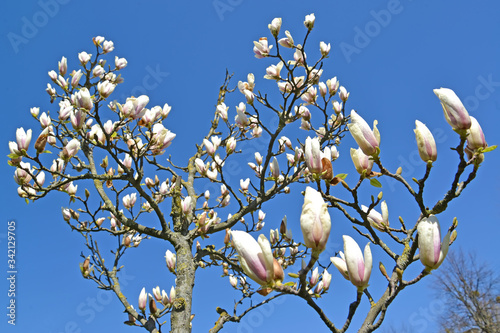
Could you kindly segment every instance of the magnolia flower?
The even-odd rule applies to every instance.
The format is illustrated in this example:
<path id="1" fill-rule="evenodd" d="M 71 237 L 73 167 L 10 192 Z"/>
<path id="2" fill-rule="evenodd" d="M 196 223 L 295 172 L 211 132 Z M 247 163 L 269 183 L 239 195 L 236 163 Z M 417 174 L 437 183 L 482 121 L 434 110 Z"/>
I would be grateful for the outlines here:
<path id="1" fill-rule="evenodd" d="M 139 296 L 138 303 L 138 308 L 142 311 L 144 311 L 146 307 L 148 295 L 146 293 L 145 288 L 142 288 L 142 289 Z"/>
<path id="2" fill-rule="evenodd" d="M 310 104 L 314 104 L 316 103 L 317 95 L 317 91 L 316 87 L 309 87 L 306 92 L 303 93 L 301 97 L 302 100 L 306 102 L 306 105 Z"/>
<path id="3" fill-rule="evenodd" d="M 22 150 L 23 150 L 27 151 L 32 137 L 32 130 L 30 129 L 29 128 L 26 132 L 23 127 L 16 129 L 16 131 L 17 153 L 14 154 L 18 155 L 22 155 Z"/>
<path id="4" fill-rule="evenodd" d="M 339 96 L 341 100 L 345 103 L 347 100 L 350 94 L 350 92 L 349 94 L 344 86 L 340 86 L 339 91 Z"/>
<path id="5" fill-rule="evenodd" d="M 128 194 L 124 197 L 123 198 L 123 204 L 126 209 L 130 209 L 135 205 L 137 197 L 137 193 L 131 193 L 133 194 Z"/>
<path id="6" fill-rule="evenodd" d="M 176 255 L 169 250 L 167 250 L 165 254 L 166 262 L 166 264 L 168 268 L 171 272 L 175 272 L 176 259 Z"/>
<path id="7" fill-rule="evenodd" d="M 294 41 L 289 31 L 285 31 L 286 38 L 283 38 L 278 41 L 279 44 L 284 47 L 288 48 L 292 48 L 294 45 Z"/>
<path id="8" fill-rule="evenodd" d="M 273 159 L 269 166 L 270 168 L 271 174 L 274 179 L 277 180 L 280 175 L 280 172 L 278 160 L 277 161 L 276 157 L 273 157 Z"/>
<path id="9" fill-rule="evenodd" d="M 227 107 L 225 103 L 220 103 L 222 104 L 217 105 L 216 111 L 221 117 L 224 121 L 227 121 L 228 119 L 227 110 L 228 112 L 229 107 Z"/>
<path id="10" fill-rule="evenodd" d="M 74 94 L 74 101 L 77 107 L 90 111 L 93 107 L 93 104 L 92 99 L 90 93 L 88 89 L 84 87 Z"/>
<path id="11" fill-rule="evenodd" d="M 350 154 L 353 162 L 358 173 L 361 175 L 370 176 L 371 172 L 374 162 L 373 160 L 368 157 L 370 156 L 365 155 L 361 149 L 361 148 L 356 149 L 352 148 L 351 147 Z"/>
<path id="12" fill-rule="evenodd" d="M 335 94 L 339 88 L 339 82 L 337 79 L 337 77 L 334 77 L 334 78 L 327 80 L 326 84 L 327 84 L 329 91 L 331 96 Z"/>
<path id="13" fill-rule="evenodd" d="M 63 160 L 68 160 L 75 156 L 80 149 L 81 145 L 79 141 L 76 139 L 71 139 L 73 140 L 69 141 L 67 145 L 63 148 L 61 158 L 65 159 Z"/>
<path id="14" fill-rule="evenodd" d="M 115 56 L 115 66 L 117 70 L 118 70 L 122 69 L 126 67 L 128 63 L 126 59 L 124 58 L 120 58 L 117 56 Z"/>
<path id="15" fill-rule="evenodd" d="M 384 218 L 383 215 L 378 212 L 374 209 L 371 209 L 369 213 L 368 214 L 367 219 L 368 221 L 372 226 L 380 231 L 385 231 L 385 229 L 384 225 L 388 227 L 389 226 L 388 222 L 388 218 Z M 387 206 L 384 201 L 382 204 L 382 211 L 387 215 L 388 215 Z M 361 209 L 366 213 L 368 212 L 368 208 L 367 206 L 361 205 Z"/>
<path id="16" fill-rule="evenodd" d="M 98 124 L 96 124 L 92 126 L 91 129 L 87 134 L 87 138 L 92 142 L 95 144 L 98 142 L 103 145 L 105 144 L 106 140 L 105 134 L 104 133 L 101 128 Z"/>
<path id="17" fill-rule="evenodd" d="M 323 288 L 325 291 L 328 290 L 330 285 L 332 276 L 331 275 L 325 268 L 324 271 L 322 275 Z"/>
<path id="18" fill-rule="evenodd" d="M 315 21 L 315 17 L 314 13 L 312 13 L 310 14 L 305 16 L 304 26 L 305 24 L 305 26 L 309 31 L 313 29 Z"/>
<path id="19" fill-rule="evenodd" d="M 66 188 L 65 191 L 71 196 L 75 196 L 77 191 L 78 185 L 74 185 L 73 182 L 70 182 Z"/>
<path id="20" fill-rule="evenodd" d="M 266 68 L 266 74 L 264 77 L 265 79 L 280 80 L 281 76 L 280 77 L 280 72 L 284 64 L 283 61 L 281 61 L 276 65 L 272 65 Z"/>
<path id="21" fill-rule="evenodd" d="M 305 52 L 303 50 L 302 46 L 299 44 L 298 44 L 294 53 L 294 59 L 297 65 L 303 65 L 307 57 Z"/>
<path id="22" fill-rule="evenodd" d="M 260 38 L 258 42 L 254 41 L 254 46 L 253 50 L 255 54 L 255 57 L 259 59 L 270 56 L 269 55 L 270 49 L 272 49 L 272 45 L 268 47 L 268 43 L 267 38 L 263 37 L 261 38 Z"/>
<path id="23" fill-rule="evenodd" d="M 317 191 L 311 187 L 307 187 L 305 193 L 300 220 L 301 227 L 304 239 L 305 245 L 313 250 L 313 254 L 317 256 L 324 250 L 330 233 L 331 225 L 331 220 L 327 209 L 327 205 L 324 201 L 320 192 Z"/>
<path id="24" fill-rule="evenodd" d="M 92 55 L 87 53 L 88 52 L 80 52 L 78 55 L 78 57 L 82 65 L 85 66 L 86 64 L 90 59 Z"/>
<path id="25" fill-rule="evenodd" d="M 476 150 L 480 148 L 486 148 L 487 144 L 485 140 L 484 134 L 481 127 L 475 118 L 471 116 L 470 118 L 471 122 L 471 126 L 469 130 L 469 133 L 467 137 L 467 147 L 471 150 Z"/>
<path id="26" fill-rule="evenodd" d="M 322 171 L 322 164 L 321 159 L 322 159 L 320 147 L 319 139 L 315 137 L 312 140 L 309 136 L 306 140 L 305 147 L 304 155 L 306 164 L 308 168 L 311 173 L 320 174 Z"/>
<path id="27" fill-rule="evenodd" d="M 340 257 L 331 257 L 330 260 L 334 265 L 346 279 L 350 280 L 352 284 L 358 287 L 358 291 L 364 290 L 368 285 L 372 267 L 372 257 L 369 243 L 365 246 L 364 255 L 356 242 L 349 236 L 345 235 L 343 236 L 344 246 L 344 253 L 339 252 Z"/>
<path id="28" fill-rule="evenodd" d="M 257 241 L 248 233 L 241 231 L 231 231 L 232 243 L 238 254 L 239 260 L 244 272 L 253 280 L 263 286 L 272 286 L 283 281 L 284 275 L 282 268 L 273 256 L 270 244 L 266 237 L 261 234 Z"/>
<path id="29" fill-rule="evenodd" d="M 182 200 L 181 201 L 182 212 L 187 216 L 191 215 L 193 207 L 192 207 L 194 203 L 191 196 L 189 196 Z"/>
<path id="30" fill-rule="evenodd" d="M 103 77 L 105 72 L 104 68 L 100 65 L 96 65 L 92 71 L 93 77 Z"/>
<path id="31" fill-rule="evenodd" d="M 446 88 L 442 88 L 438 89 L 433 90 L 436 95 L 440 100 L 442 105 L 445 117 L 447 121 L 454 130 L 463 132 L 471 127 L 471 120 L 467 111 L 458 97 L 453 90 Z"/>
<path id="32" fill-rule="evenodd" d="M 246 105 L 242 102 L 240 102 L 239 106 L 236 107 L 237 114 L 235 117 L 235 121 L 238 126 L 238 127 L 243 128 L 249 124 L 249 121 L 245 113 L 246 109 Z"/>
<path id="33" fill-rule="evenodd" d="M 317 284 L 319 280 L 319 276 L 318 267 L 317 267 L 312 271 L 311 276 L 309 282 L 310 286 L 313 286 Z"/>
<path id="34" fill-rule="evenodd" d="M 176 134 L 165 128 L 161 123 L 158 123 L 153 126 L 152 133 L 151 142 L 152 144 L 150 148 L 153 155 L 160 155 L 164 153 L 164 149 L 170 146 L 173 140 L 176 136 Z"/>
<path id="35" fill-rule="evenodd" d="M 330 51 L 331 47 L 330 43 L 326 44 L 325 42 L 321 41 L 320 44 L 320 52 L 324 58 L 325 57 L 328 56 L 328 55 Z"/>
<path id="36" fill-rule="evenodd" d="M 274 18 L 270 24 L 269 23 L 268 27 L 271 33 L 274 37 L 277 37 L 279 33 L 282 23 L 282 19 L 280 18 Z"/>
<path id="37" fill-rule="evenodd" d="M 38 116 L 40 109 L 39 107 L 32 107 L 31 109 L 30 107 L 30 112 L 32 116 L 36 118 Z"/>
<path id="38" fill-rule="evenodd" d="M 114 90 L 116 86 L 116 84 L 114 84 L 107 80 L 103 81 L 102 81 L 97 84 L 97 88 L 101 97 L 104 98 L 106 98 L 110 96 L 110 95 Z"/>
<path id="39" fill-rule="evenodd" d="M 424 162 L 431 162 L 436 161 L 437 157 L 437 151 L 436 144 L 434 138 L 432 134 L 429 130 L 424 124 L 417 120 L 415 121 L 416 127 L 414 130 L 418 147 L 419 154 L 421 158 Z"/>
<path id="40" fill-rule="evenodd" d="M 111 41 L 104 41 L 102 48 L 104 53 L 108 53 L 114 50 L 114 43 Z"/>
<path id="41" fill-rule="evenodd" d="M 240 184 L 241 190 L 245 192 L 246 191 L 248 191 L 249 186 L 250 182 L 250 178 L 246 178 L 245 180 L 241 179 L 240 180 Z"/>
<path id="42" fill-rule="evenodd" d="M 20 162 L 20 167 L 15 170 L 14 178 L 17 184 L 21 185 L 29 183 L 32 179 L 32 170 L 30 164 L 31 163 Z"/>
<path id="43" fill-rule="evenodd" d="M 253 92 L 255 85 L 255 78 L 253 73 L 249 73 L 247 76 L 247 80 L 248 82 L 239 81 L 238 84 L 238 88 L 241 93 L 244 93 L 244 90 L 248 90 L 252 92 Z"/>
<path id="44" fill-rule="evenodd" d="M 59 112 L 59 119 L 61 120 L 65 120 L 69 117 L 71 113 L 74 109 L 69 99 L 64 99 L 59 102 L 60 111 Z"/>
<path id="45" fill-rule="evenodd" d="M 50 116 L 43 112 L 41 116 L 39 118 L 40 123 L 43 128 L 45 128 L 51 125 L 51 120 Z"/>
<path id="46" fill-rule="evenodd" d="M 325 83 L 323 82 L 319 82 L 318 85 L 319 92 L 322 97 L 326 97 L 327 89 L 327 87 Z"/>
<path id="47" fill-rule="evenodd" d="M 58 62 L 58 66 L 60 75 L 64 76 L 66 74 L 67 70 L 67 58 L 63 56 L 61 59 L 62 60 Z"/>
<path id="48" fill-rule="evenodd" d="M 441 231 L 439 222 L 435 215 L 431 215 L 424 218 L 419 222 L 417 227 L 418 233 L 418 244 L 420 257 L 420 261 L 425 265 L 427 271 L 438 268 L 444 260 L 448 251 L 450 240 L 450 232 L 447 233 L 441 242 Z"/>
<path id="49" fill-rule="evenodd" d="M 234 152 L 237 144 L 236 139 L 234 137 L 230 137 L 226 142 L 226 152 L 228 155 Z"/>
<path id="50" fill-rule="evenodd" d="M 102 36 L 97 36 L 93 38 L 94 45 L 99 46 L 100 46 L 103 41 L 104 43 L 105 38 Z"/>
<path id="51" fill-rule="evenodd" d="M 80 70 L 76 71 L 73 71 L 72 76 L 71 82 L 71 86 L 74 88 L 78 86 L 80 80 L 83 75 L 83 72 Z"/>
<path id="52" fill-rule="evenodd" d="M 232 287 L 237 288 L 238 281 L 237 277 L 233 276 L 235 275 L 231 275 L 230 274 L 229 279 L 231 286 L 234 286 Z"/>
<path id="53" fill-rule="evenodd" d="M 351 123 L 348 124 L 349 131 L 365 155 L 371 156 L 376 154 L 379 148 L 380 140 L 380 134 L 376 126 L 378 122 L 375 119 L 372 131 L 366 122 L 366 121 L 353 110 L 351 112 Z"/>
<path id="54" fill-rule="evenodd" d="M 142 118 L 146 111 L 145 107 L 149 101 L 149 97 L 146 95 L 142 95 L 136 98 L 134 97 L 127 98 L 126 102 L 123 106 L 119 105 L 120 110 L 122 117 L 126 118 L 131 117 L 129 118 L 135 119 Z"/>

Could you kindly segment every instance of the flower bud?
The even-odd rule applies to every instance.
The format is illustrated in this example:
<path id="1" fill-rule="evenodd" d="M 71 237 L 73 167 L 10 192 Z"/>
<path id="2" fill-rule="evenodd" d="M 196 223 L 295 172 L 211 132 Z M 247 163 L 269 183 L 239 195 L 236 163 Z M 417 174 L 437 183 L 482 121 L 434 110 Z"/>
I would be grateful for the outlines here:
<path id="1" fill-rule="evenodd" d="M 86 64 L 90 59 L 92 55 L 87 53 L 88 52 L 82 52 L 78 54 L 78 57 L 82 65 L 85 66 Z"/>
<path id="2" fill-rule="evenodd" d="M 339 96 L 341 100 L 345 103 L 347 100 L 350 94 L 350 92 L 349 94 L 344 86 L 341 86 L 339 89 Z"/>
<path id="3" fill-rule="evenodd" d="M 359 148 L 357 149 L 351 148 L 350 153 L 353 162 L 355 166 L 357 172 L 361 175 L 369 176 L 371 173 L 372 168 L 374 163 L 375 162 L 368 157 L 370 156 L 365 155 L 361 149 Z"/>
<path id="4" fill-rule="evenodd" d="M 330 43 L 326 44 L 325 42 L 321 41 L 320 44 L 320 51 L 323 57 L 329 56 L 328 55 L 330 51 L 331 47 Z"/>
<path id="5" fill-rule="evenodd" d="M 32 134 L 32 130 L 30 129 L 29 128 L 26 132 L 23 127 L 16 129 L 16 134 L 17 148 L 18 152 L 21 153 L 23 150 L 26 151 L 28 150 L 30 142 L 31 142 Z M 17 154 L 17 155 L 21 155 L 22 154 Z"/>
<path id="6" fill-rule="evenodd" d="M 434 92 L 441 102 L 446 120 L 455 131 L 458 131 L 465 135 L 464 129 L 465 131 L 471 127 L 471 120 L 467 111 L 458 97 L 453 90 L 446 88 L 441 88 L 439 89 L 433 89 Z"/>
<path id="7" fill-rule="evenodd" d="M 222 104 L 217 105 L 216 111 L 224 121 L 226 121 L 228 120 L 228 116 L 227 112 L 229 108 L 230 107 L 227 107 L 225 103 L 220 103 Z"/>
<path id="8" fill-rule="evenodd" d="M 348 125 L 349 130 L 351 134 L 365 155 L 371 156 L 377 153 L 380 143 L 380 135 L 378 130 L 376 126 L 378 121 L 374 120 L 373 130 L 371 130 L 366 121 L 353 110 L 351 112 L 351 121 Z"/>
<path id="9" fill-rule="evenodd" d="M 141 311 L 145 311 L 146 306 L 148 297 L 146 293 L 145 288 L 142 288 L 142 289 L 139 296 L 138 303 L 138 307 Z"/>
<path id="10" fill-rule="evenodd" d="M 308 15 L 306 15 L 304 23 L 305 27 L 310 31 L 313 29 L 315 21 L 315 15 L 312 13 Z"/>
<path id="11" fill-rule="evenodd" d="M 327 205 L 324 201 L 320 192 L 317 191 L 311 187 L 307 187 L 305 193 L 304 202 L 300 219 L 300 223 L 304 239 L 305 245 L 313 250 L 313 254 L 319 255 L 325 248 L 330 233 L 331 225 L 331 220 L 327 209 Z"/>
<path id="12" fill-rule="evenodd" d="M 76 106 L 85 110 L 89 111 L 93 108 L 93 104 L 92 99 L 90 93 L 88 89 L 84 87 L 74 94 L 74 98 Z"/>
<path id="13" fill-rule="evenodd" d="M 422 219 L 417 225 L 418 237 L 418 242 L 420 261 L 425 265 L 427 270 L 437 269 L 445 259 L 448 251 L 450 240 L 450 232 L 447 233 L 441 242 L 441 231 L 439 222 L 435 215 L 431 215 Z"/>
<path id="14" fill-rule="evenodd" d="M 467 147 L 471 150 L 476 150 L 480 148 L 486 148 L 487 144 L 485 140 L 484 134 L 481 127 L 475 118 L 471 116 L 470 118 L 471 120 L 471 126 L 469 130 L 469 133 L 467 137 Z"/>
<path id="15" fill-rule="evenodd" d="M 62 57 L 58 64 L 59 64 L 59 74 L 63 75 L 62 76 L 66 75 L 66 71 L 68 70 L 68 63 L 66 57 Z"/>
<path id="16" fill-rule="evenodd" d="M 171 272 L 175 272 L 176 259 L 176 255 L 169 250 L 167 250 L 165 254 L 166 262 L 166 264 L 168 268 Z"/>
<path id="17" fill-rule="evenodd" d="M 270 244 L 266 237 L 261 234 L 257 241 L 248 233 L 241 231 L 231 231 L 232 243 L 239 256 L 239 260 L 245 274 L 262 286 L 273 285 L 278 281 L 282 281 L 283 278 L 282 269 L 280 273 L 281 266 L 275 264 L 275 260 L 273 256 Z"/>
<path id="18" fill-rule="evenodd" d="M 282 23 L 282 19 L 280 18 L 274 18 L 271 23 L 271 24 L 268 25 L 268 27 L 271 33 L 275 38 L 278 36 Z"/>
<path id="19" fill-rule="evenodd" d="M 227 140 L 226 145 L 226 152 L 228 155 L 234 152 L 236 147 L 236 139 L 233 137 L 231 137 Z"/>
<path id="20" fill-rule="evenodd" d="M 431 162 L 436 161 L 437 157 L 437 150 L 434 138 L 428 128 L 424 124 L 417 120 L 415 121 L 416 127 L 414 130 L 418 147 L 419 154 L 421 158 L 424 162 Z"/>
<path id="21" fill-rule="evenodd" d="M 73 88 L 77 87 L 79 84 L 79 82 L 83 74 L 81 70 L 79 70 L 77 71 L 72 73 L 72 75 L 71 84 Z"/>

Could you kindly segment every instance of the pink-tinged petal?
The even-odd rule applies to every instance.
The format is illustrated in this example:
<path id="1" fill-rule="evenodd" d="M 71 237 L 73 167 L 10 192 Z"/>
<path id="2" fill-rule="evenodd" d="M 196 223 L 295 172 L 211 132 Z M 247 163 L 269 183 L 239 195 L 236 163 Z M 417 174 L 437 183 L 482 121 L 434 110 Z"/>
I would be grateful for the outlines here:
<path id="1" fill-rule="evenodd" d="M 471 116 L 470 118 L 471 120 L 471 126 L 469 130 L 469 134 L 467 137 L 467 145 L 469 149 L 474 150 L 487 147 L 487 144 L 485 140 L 484 134 L 481 127 L 475 118 Z"/>
<path id="2" fill-rule="evenodd" d="M 274 276 L 273 269 L 274 266 L 272 253 L 269 242 L 263 235 L 259 236 L 259 241 L 257 241 L 249 234 L 242 231 L 231 231 L 231 234 L 234 247 L 239 255 L 240 262 L 245 273 L 252 279 L 261 285 L 265 285 L 272 281 L 272 277 Z"/>
<path id="3" fill-rule="evenodd" d="M 348 271 L 350 280 L 353 284 L 357 286 L 361 286 L 364 275 L 364 261 L 363 256 L 361 250 L 356 242 L 349 236 L 345 235 L 343 236 L 344 246 L 344 252 L 346 264 Z"/>
<path id="4" fill-rule="evenodd" d="M 471 120 L 467 111 L 458 97 L 453 90 L 446 88 L 442 88 L 438 89 L 434 89 L 434 92 L 438 98 L 439 98 L 443 108 L 445 117 L 447 121 L 454 130 L 468 130 L 471 126 Z"/>
<path id="5" fill-rule="evenodd" d="M 305 245 L 310 248 L 319 255 L 325 248 L 330 233 L 331 225 L 331 220 L 327 209 L 327 205 L 322 198 L 321 193 L 308 186 L 305 191 L 304 202 L 300 219 L 301 227 L 304 239 Z"/>
<path id="6" fill-rule="evenodd" d="M 340 251 L 339 254 L 342 257 L 331 257 L 330 259 L 332 263 L 339 271 L 345 279 L 349 280 L 349 277 L 347 268 L 345 260 L 344 260 L 342 251 Z"/>
<path id="7" fill-rule="evenodd" d="M 435 215 L 430 216 L 422 219 L 417 226 L 418 234 L 418 243 L 420 259 L 422 263 L 426 266 L 428 270 L 436 269 L 440 266 L 446 255 L 448 250 L 450 238 L 450 235 L 449 231 L 441 243 L 441 235 L 439 222 Z"/>
<path id="8" fill-rule="evenodd" d="M 417 120 L 415 122 L 416 126 L 415 130 L 414 130 L 418 147 L 419 154 L 421 158 L 424 162 L 435 161 L 437 158 L 437 150 L 435 141 L 432 134 L 429 130 L 424 124 Z"/>
<path id="9" fill-rule="evenodd" d="M 351 112 L 351 123 L 348 124 L 349 131 L 357 143 L 364 153 L 366 155 L 370 156 L 376 153 L 379 146 L 380 140 L 380 135 L 376 127 L 376 121 L 374 124 L 374 129 L 372 130 L 363 118 L 357 114 L 353 109 Z"/>
<path id="10" fill-rule="evenodd" d="M 370 247 L 370 243 L 367 243 L 364 250 L 364 270 L 363 283 L 363 287 L 369 286 L 368 285 L 368 283 L 370 278 L 372 267 L 372 256 Z"/>

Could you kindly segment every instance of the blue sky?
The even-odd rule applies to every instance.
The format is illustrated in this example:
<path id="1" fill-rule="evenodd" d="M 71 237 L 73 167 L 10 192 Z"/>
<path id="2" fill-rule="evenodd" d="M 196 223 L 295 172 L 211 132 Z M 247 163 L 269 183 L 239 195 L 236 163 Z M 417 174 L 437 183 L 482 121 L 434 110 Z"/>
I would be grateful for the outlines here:
<path id="1" fill-rule="evenodd" d="M 500 5 L 495 1 L 381 1 L 359 2 L 222 0 L 218 1 L 108 1 L 42 0 L 5 3 L 0 24 L 2 79 L 0 94 L 5 102 L 0 134 L 4 157 L 8 154 L 7 142 L 14 140 L 16 127 L 39 129 L 29 113 L 30 107 L 39 106 L 42 111 L 55 110 L 45 91 L 49 70 L 56 69 L 61 56 L 67 56 L 70 69 L 76 66 L 78 52 L 94 50 L 90 39 L 100 34 L 115 43 L 115 55 L 127 58 L 128 66 L 122 73 L 126 81 L 114 94 L 117 100 L 144 90 L 151 97 L 150 105 L 169 103 L 173 109 L 164 125 L 178 135 L 169 150 L 176 161 L 184 161 L 200 141 L 209 124 L 226 70 L 235 74 L 234 85 L 252 71 L 263 90 L 271 87 L 262 77 L 273 60 L 255 58 L 252 51 L 253 41 L 263 36 L 271 37 L 266 25 L 275 17 L 283 17 L 282 32 L 287 28 L 298 41 L 305 34 L 304 15 L 316 13 L 316 25 L 307 45 L 318 45 L 320 41 L 333 43 L 330 58 L 325 61 L 325 78 L 336 76 L 351 93 L 347 106 L 357 110 L 370 122 L 377 118 L 382 136 L 382 161 L 391 171 L 402 165 L 408 179 L 423 176 L 424 167 L 417 154 L 413 130 L 415 118 L 422 121 L 436 134 L 439 157 L 429 181 L 426 201 L 433 204 L 449 188 L 457 158 L 449 148 L 457 145 L 458 139 L 444 119 L 441 107 L 431 89 L 442 87 L 452 88 L 481 125 L 490 145 L 499 143 L 498 125 L 500 121 L 500 23 L 498 16 Z M 93 283 L 82 279 L 78 267 L 84 240 L 76 233 L 71 232 L 60 216 L 60 206 L 68 206 L 67 197 L 56 193 L 29 206 L 17 196 L 12 168 L 4 161 L 2 168 L 0 247 L 6 254 L 7 221 L 16 220 L 17 282 L 16 286 L 17 326 L 6 325 L 7 285 L 5 277 L 0 281 L 1 331 L 16 332 L 38 331 L 52 333 L 75 332 L 134 331 L 121 323 L 126 319 L 115 297 L 97 289 Z M 454 246 L 476 252 L 479 258 L 498 267 L 497 251 L 491 252 L 491 243 L 498 242 L 500 177 L 498 170 L 500 154 L 496 151 L 487 155 L 477 177 L 460 199 L 453 202 L 439 218 L 445 229 L 456 215 L 459 221 L 458 238 Z M 270 332 L 283 327 L 300 331 L 313 328 L 319 332 L 326 331 L 319 319 L 301 300 L 288 297 L 243 320 L 240 327 L 228 323 L 226 332 Z M 163 255 L 168 246 L 152 239 L 126 257 L 125 290 L 134 305 L 142 286 L 150 290 L 157 285 L 168 291 L 174 278 L 165 269 Z M 403 321 L 416 332 L 435 331 L 435 319 L 444 309 L 431 290 L 432 277 L 404 291 L 391 306 L 385 324 L 400 325 Z M 238 295 L 218 273 L 202 271 L 195 282 L 194 332 L 206 332 L 216 319 L 215 306 L 231 309 Z M 344 321 L 348 304 L 354 299 L 354 288 L 332 268 L 332 287 L 320 303 L 338 324 Z M 417 216 L 417 210 L 392 182 L 381 180 L 394 226 L 399 214 L 409 221 Z M 264 207 L 267 214 L 265 234 L 286 214 L 296 237 L 301 237 L 298 222 L 300 199 L 293 205 L 281 199 Z M 338 213 L 332 211 L 333 226 L 329 244 L 330 254 L 341 249 L 342 234 L 356 235 Z M 356 174 L 348 153 L 354 142 L 347 137 L 340 150 L 341 157 L 334 165 L 335 173 Z M 379 295 L 382 276 L 373 270 L 371 294 Z M 233 117 L 235 105 L 244 99 L 236 93 L 228 99 Z M 252 174 L 242 166 L 234 175 L 236 180 Z M 375 261 L 389 262 L 380 251 L 374 251 Z M 354 322 L 359 323 L 367 305 L 365 300 Z M 408 274 L 417 274 L 421 267 L 416 262 Z M 6 258 L 4 254 L 0 266 L 6 277 Z M 366 187 L 365 200 L 373 192 Z"/>

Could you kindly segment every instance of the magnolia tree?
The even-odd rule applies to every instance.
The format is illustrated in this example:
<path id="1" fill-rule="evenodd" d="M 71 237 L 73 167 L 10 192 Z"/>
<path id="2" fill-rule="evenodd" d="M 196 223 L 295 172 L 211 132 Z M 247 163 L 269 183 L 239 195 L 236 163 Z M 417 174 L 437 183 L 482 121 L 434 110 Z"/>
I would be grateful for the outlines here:
<path id="1" fill-rule="evenodd" d="M 160 332 L 163 325 L 170 325 L 172 333 L 191 331 L 193 288 L 196 275 L 200 268 L 217 268 L 228 280 L 227 288 L 239 289 L 241 296 L 232 310 L 214 309 L 214 325 L 210 332 L 219 332 L 227 322 L 238 322 L 250 311 L 278 297 L 299 297 L 318 314 L 319 319 L 333 332 L 346 332 L 361 302 L 370 303 L 359 332 L 372 332 L 382 324 L 389 305 L 403 289 L 416 283 L 441 265 L 456 235 L 457 221 L 449 222 L 444 237 L 437 217 L 473 180 L 486 152 L 495 148 L 487 146 L 480 125 L 468 113 L 455 93 L 446 87 L 434 90 L 442 106 L 446 120 L 457 134 L 458 165 L 450 186 L 436 203 L 423 202 L 425 185 L 437 156 L 436 144 L 429 129 L 418 119 L 414 130 L 420 156 L 426 164 L 424 178 L 407 180 L 400 169 L 388 171 L 380 157 L 381 137 L 375 119 L 372 129 L 357 111 L 345 111 L 350 93 L 335 77 L 324 80 L 322 64 L 330 52 L 330 44 L 320 42 L 320 58 L 312 61 L 306 57 L 306 43 L 316 21 L 312 13 L 305 18 L 306 37 L 298 44 L 287 30 L 281 35 L 281 18 L 276 18 L 268 25 L 273 46 L 265 36 L 254 42 L 255 58 L 270 58 L 275 63 L 266 69 L 264 79 L 277 82 L 274 90 L 267 93 L 258 91 L 253 74 L 248 74 L 247 82 L 238 82 L 237 87 L 242 96 L 235 113 L 225 103 L 226 95 L 231 92 L 229 74 L 221 88 L 211 125 L 189 160 L 179 165 L 163 155 L 176 136 L 163 125 L 171 109 L 169 105 L 148 107 L 149 97 L 144 95 L 116 102 L 112 97 L 115 87 L 124 81 L 118 73 L 128 64 L 124 58 L 115 57 L 111 66 L 106 61 L 114 48 L 113 43 L 100 36 L 93 39 L 94 51 L 78 53 L 77 69 L 69 71 L 66 58 L 62 57 L 57 70 L 48 72 L 52 83 L 46 89 L 52 102 L 59 102 L 59 110 L 49 114 L 32 107 L 31 114 L 41 124 L 35 141 L 32 130 L 17 129 L 15 142 L 10 142 L 10 163 L 15 169 L 14 177 L 20 197 L 33 201 L 41 199 L 53 191 L 65 192 L 73 207 L 62 207 L 62 216 L 71 229 L 80 233 L 84 240 L 85 250 L 80 266 L 83 277 L 116 294 L 128 315 L 126 324 L 144 328 L 150 332 Z M 119 272 L 126 263 L 125 254 L 154 237 L 170 244 L 165 256 L 167 269 L 175 276 L 175 285 L 166 291 L 158 287 L 128 295 L 121 289 Z M 380 188 L 379 177 L 389 177 L 401 184 L 401 190 L 409 193 L 420 213 L 410 221 L 389 222 L 388 206 L 381 192 L 363 204 L 358 192 L 365 182 Z M 293 191 L 304 193 L 300 225 L 302 234 L 290 229 L 284 215 L 280 225 L 264 225 L 263 203 Z M 334 323 L 318 303 L 318 298 L 327 296 L 335 268 L 353 284 L 353 299 L 346 305 L 347 318 L 341 323 Z M 336 256 L 319 259 L 330 235 L 332 210 L 339 210 L 358 238 L 365 238 L 364 252 L 351 236 L 343 234 L 343 248 Z M 228 180 L 225 163 L 239 158 L 241 143 L 256 139 L 265 140 L 265 149 L 255 153 L 255 161 L 248 164 L 247 175 L 237 183 Z M 350 157 L 360 177 L 347 177 L 344 173 L 334 174 L 332 165 L 339 156 L 339 146 L 349 131 L 359 147 L 350 148 Z M 379 274 L 372 274 L 373 260 L 371 250 L 380 246 L 384 255 Z M 385 281 L 385 290 L 369 291 L 370 278 Z M 412 264 L 423 267 L 420 274 L 403 278 L 403 273 Z M 220 192 L 198 191 L 210 181 L 220 187 Z M 276 126 L 268 126 L 262 118 L 271 115 Z M 295 128 L 295 137 L 284 136 L 284 129 Z M 208 237 L 221 232 L 221 237 Z"/>

